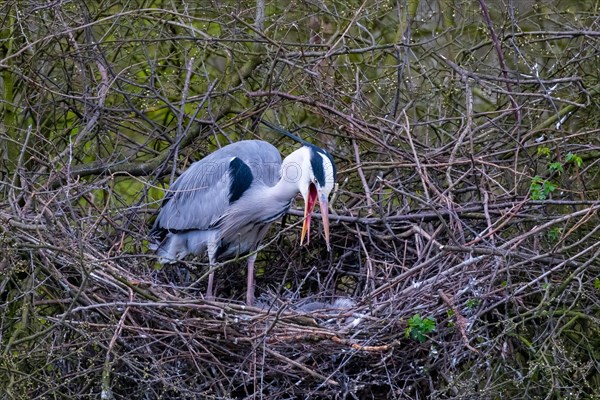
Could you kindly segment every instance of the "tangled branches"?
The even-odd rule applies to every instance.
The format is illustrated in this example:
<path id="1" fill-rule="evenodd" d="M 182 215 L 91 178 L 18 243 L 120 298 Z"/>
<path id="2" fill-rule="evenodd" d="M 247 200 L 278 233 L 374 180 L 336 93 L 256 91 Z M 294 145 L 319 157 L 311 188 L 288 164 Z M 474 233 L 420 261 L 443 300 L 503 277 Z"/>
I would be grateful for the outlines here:
<path id="1" fill-rule="evenodd" d="M 373 216 L 359 216 L 369 203 L 366 198 L 352 206 L 353 191 L 339 190 L 338 215 L 333 215 L 333 253 L 329 256 L 317 247 L 297 248 L 298 228 L 294 225 L 274 234 L 273 243 L 266 247 L 257 282 L 263 293 L 262 306 L 254 309 L 226 299 L 217 302 L 203 301 L 203 264 L 189 261 L 188 284 L 175 284 L 164 271 L 153 271 L 152 255 L 123 251 L 122 236 L 96 235 L 124 224 L 102 210 L 85 217 L 66 200 L 76 190 L 85 198 L 90 182 L 51 190 L 22 191 L 18 203 L 30 207 L 2 205 L 3 246 L 2 277 L 4 341 L 3 374 L 15 369 L 22 372 L 6 385 L 7 394 L 45 397 L 55 392 L 70 397 L 86 397 L 86 393 L 123 394 L 145 388 L 143 398 L 176 397 L 247 398 L 258 392 L 270 398 L 302 397 L 343 398 L 367 396 L 409 398 L 435 388 L 437 397 L 471 396 L 468 386 L 502 379 L 504 389 L 519 394 L 523 380 L 513 362 L 522 363 L 521 371 L 530 371 L 529 392 L 543 393 L 546 382 L 535 378 L 536 369 L 561 378 L 560 384 L 587 397 L 597 376 L 592 363 L 596 339 L 586 333 L 598 326 L 598 317 L 584 312 L 579 303 L 597 299 L 594 283 L 598 276 L 598 202 L 567 200 L 532 201 L 521 198 L 514 200 L 482 194 L 486 201 L 455 205 L 442 196 L 443 187 L 431 185 L 432 206 L 425 209 L 394 209 L 392 213 L 377 216 L 375 208 L 386 209 L 383 201 L 398 202 L 401 198 L 383 197 L 381 189 L 406 187 L 411 182 L 378 178 L 371 188 Z M 236 278 L 243 269 L 226 266 L 220 271 L 221 293 L 234 297 L 243 290 Z M 423 332 L 423 343 L 406 334 L 414 314 L 435 320 L 435 330 Z M 557 225 L 564 229 L 561 237 L 546 243 L 543 235 Z M 434 177 L 421 162 L 423 175 L 415 174 L 414 185 Z M 331 304 L 331 296 L 354 299 L 340 309 Z M 575 374 L 569 383 L 555 368 L 567 368 Z M 539 364 L 538 353 L 553 357 L 553 364 Z M 317 301 L 318 307 L 306 307 L 307 297 Z M 499 368 L 496 360 L 504 360 L 511 368 Z M 479 193 L 481 184 L 465 183 Z M 129 232 L 136 242 L 144 235 Z M 443 198 L 447 207 L 432 205 Z M 481 393 L 495 393 L 493 384 Z"/>
<path id="2" fill-rule="evenodd" d="M 599 130 L 596 15 L 580 3 L 571 14 L 548 6 L 522 18 L 515 9 L 499 10 L 481 0 L 482 13 L 472 14 L 471 5 L 456 5 L 455 14 L 441 13 L 442 3 L 421 4 L 416 9 L 374 1 L 371 8 L 298 2 L 298 10 L 258 1 L 252 13 L 226 2 L 212 7 L 115 3 L 111 8 L 9 1 L 3 4 L 0 56 L 2 99 L 0 187 L 0 392 L 3 398 L 318 398 L 593 398 L 600 383 L 600 262 L 598 182 Z M 189 164 L 228 142 L 261 137 L 288 154 L 294 145 L 258 123 L 261 118 L 285 127 L 334 154 L 340 175 L 332 200 L 330 253 L 316 231 L 310 246 L 298 246 L 302 212 L 293 206 L 285 223 L 272 228 L 257 259 L 258 307 L 243 307 L 243 259 L 221 265 L 217 273 L 219 301 L 204 300 L 206 260 L 194 257 L 175 267 L 160 269 L 147 245 L 147 232 L 164 188 Z"/>

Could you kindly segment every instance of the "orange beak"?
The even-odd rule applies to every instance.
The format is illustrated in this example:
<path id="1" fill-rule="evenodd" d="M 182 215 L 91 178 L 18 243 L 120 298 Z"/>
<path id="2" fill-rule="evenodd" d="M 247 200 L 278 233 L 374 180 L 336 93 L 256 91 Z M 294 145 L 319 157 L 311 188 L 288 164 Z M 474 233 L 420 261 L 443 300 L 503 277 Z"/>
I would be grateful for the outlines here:
<path id="1" fill-rule="evenodd" d="M 314 184 L 310 182 L 308 197 L 306 201 L 304 215 L 304 219 L 301 236 L 301 245 L 303 244 L 305 236 L 307 245 L 310 239 L 310 225 L 312 213 L 318 199 L 322 217 L 325 236 L 328 251 L 330 250 L 329 235 L 328 201 L 327 196 L 322 194 L 319 194 Z"/>
<path id="2" fill-rule="evenodd" d="M 321 194 L 319 197 L 320 208 L 321 212 L 324 232 L 326 242 L 327 250 L 331 252 L 330 243 L 329 228 L 328 205 L 328 200 L 326 195 Z"/>

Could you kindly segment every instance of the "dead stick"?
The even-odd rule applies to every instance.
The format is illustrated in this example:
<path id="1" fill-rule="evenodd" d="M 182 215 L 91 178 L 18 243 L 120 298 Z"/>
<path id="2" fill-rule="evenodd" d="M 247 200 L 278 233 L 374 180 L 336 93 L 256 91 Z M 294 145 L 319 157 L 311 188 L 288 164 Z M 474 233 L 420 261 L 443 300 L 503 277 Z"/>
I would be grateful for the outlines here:
<path id="1" fill-rule="evenodd" d="M 478 354 L 481 354 L 480 351 L 471 346 L 469 342 L 468 338 L 466 334 L 466 326 L 468 323 L 465 317 L 460 314 L 458 310 L 455 306 L 453 301 L 440 289 L 438 293 L 446 305 L 451 308 L 456 318 L 457 323 L 456 324 L 461 334 L 464 343 L 467 348 L 472 351 Z"/>
<path id="2" fill-rule="evenodd" d="M 336 381 L 321 374 L 320 374 L 304 365 L 285 356 L 275 351 L 265 347 L 265 351 L 280 360 L 290 364 L 306 372 L 312 376 L 333 385 L 338 385 L 340 384 Z"/>

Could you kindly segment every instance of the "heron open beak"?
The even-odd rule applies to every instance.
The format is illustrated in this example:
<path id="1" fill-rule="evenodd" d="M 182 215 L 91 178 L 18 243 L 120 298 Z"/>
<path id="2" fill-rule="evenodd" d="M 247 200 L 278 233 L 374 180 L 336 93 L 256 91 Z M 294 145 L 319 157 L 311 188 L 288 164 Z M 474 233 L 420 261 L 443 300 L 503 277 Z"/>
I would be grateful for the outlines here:
<path id="1" fill-rule="evenodd" d="M 308 196 L 305 202 L 305 206 L 304 215 L 303 225 L 301 235 L 301 245 L 303 244 L 305 236 L 307 245 L 310 239 L 310 224 L 311 220 L 312 212 L 316 204 L 317 198 L 317 191 L 315 185 L 310 182 Z"/>
<path id="2" fill-rule="evenodd" d="M 322 217 L 323 226 L 325 237 L 327 249 L 329 251 L 331 251 L 330 244 L 329 227 L 328 206 L 329 208 L 327 195 L 321 193 L 319 196 L 320 209 Z"/>
<path id="3" fill-rule="evenodd" d="M 303 244 L 305 236 L 307 245 L 310 239 L 310 225 L 312 213 L 317 201 L 319 201 L 320 209 L 322 217 L 327 249 L 330 250 L 329 235 L 328 201 L 326 194 L 318 193 L 318 192 L 314 184 L 310 182 L 308 196 L 305 204 L 304 219 L 301 236 L 301 245 Z"/>

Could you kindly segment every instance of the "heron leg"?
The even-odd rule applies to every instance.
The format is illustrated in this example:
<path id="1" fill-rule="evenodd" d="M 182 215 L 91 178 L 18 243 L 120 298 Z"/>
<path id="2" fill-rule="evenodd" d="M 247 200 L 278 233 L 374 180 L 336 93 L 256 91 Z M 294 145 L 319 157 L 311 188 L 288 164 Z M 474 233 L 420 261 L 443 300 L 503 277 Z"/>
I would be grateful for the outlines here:
<path id="1" fill-rule="evenodd" d="M 207 246 L 209 262 L 209 271 L 206 295 L 205 298 L 210 301 L 214 300 L 214 294 L 213 290 L 214 280 L 214 268 L 216 265 L 216 256 L 215 258 L 217 247 L 215 241 L 211 239 Z"/>
<path id="2" fill-rule="evenodd" d="M 208 277 L 208 281 L 206 295 L 206 299 L 211 301 L 214 300 L 213 286 L 214 282 L 214 272 L 210 272 Z M 213 268 L 212 264 L 209 268 Z"/>
<path id="3" fill-rule="evenodd" d="M 247 272 L 247 284 L 246 303 L 250 306 L 254 305 L 255 298 L 254 275 L 254 264 L 257 256 L 256 252 L 248 257 Z"/>

